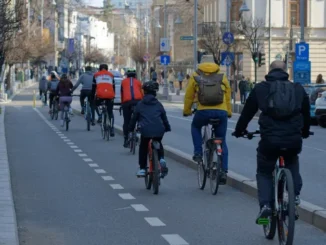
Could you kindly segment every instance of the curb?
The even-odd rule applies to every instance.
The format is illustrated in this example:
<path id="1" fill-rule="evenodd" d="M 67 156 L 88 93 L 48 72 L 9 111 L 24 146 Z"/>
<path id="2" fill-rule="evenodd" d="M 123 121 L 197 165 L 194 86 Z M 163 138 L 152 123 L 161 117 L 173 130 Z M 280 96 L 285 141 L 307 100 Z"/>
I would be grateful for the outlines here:
<path id="1" fill-rule="evenodd" d="M 6 137 L 4 124 L 5 112 L 6 107 L 3 105 L 2 112 L 0 116 L 0 172 L 1 170 L 0 179 L 1 179 L 0 184 L 1 191 L 0 200 L 1 213 L 0 218 L 0 224 L 1 228 L 0 237 L 0 243 L 4 245 L 19 245 L 18 230 L 16 218 L 16 214 L 14 204 L 12 190 L 9 164 L 7 150 Z"/>
<path id="2" fill-rule="evenodd" d="M 325 232 L 326 232 L 326 209 L 315 205 L 311 203 L 301 200 L 301 204 L 298 208 L 299 215 L 301 220 L 318 228 Z M 257 188 L 256 181 L 236 173 L 232 171 L 228 171 L 228 176 L 227 185 L 228 185 L 256 199 L 257 199 Z M 197 170 L 197 164 L 192 160 L 192 156 L 177 149 L 171 147 L 167 145 L 164 145 L 165 156 L 166 156 L 192 169 Z M 123 130 L 121 126 L 115 125 L 115 130 L 119 135 L 123 135 Z M 74 112 L 80 115 L 78 111 L 73 108 Z"/>

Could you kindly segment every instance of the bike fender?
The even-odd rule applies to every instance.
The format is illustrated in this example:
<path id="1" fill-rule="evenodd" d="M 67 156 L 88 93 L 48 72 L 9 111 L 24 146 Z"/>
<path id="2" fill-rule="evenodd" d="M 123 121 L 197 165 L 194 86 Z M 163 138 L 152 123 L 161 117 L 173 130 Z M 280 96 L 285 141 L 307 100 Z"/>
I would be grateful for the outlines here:
<path id="1" fill-rule="evenodd" d="M 152 141 L 152 145 L 155 150 L 159 150 L 160 148 L 160 143 L 156 141 Z"/>

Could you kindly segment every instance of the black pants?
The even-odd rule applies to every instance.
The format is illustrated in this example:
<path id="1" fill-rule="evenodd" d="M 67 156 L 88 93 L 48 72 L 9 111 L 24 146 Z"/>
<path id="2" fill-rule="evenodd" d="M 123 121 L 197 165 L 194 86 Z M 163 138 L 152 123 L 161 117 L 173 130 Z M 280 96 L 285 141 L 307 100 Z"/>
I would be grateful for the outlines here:
<path id="1" fill-rule="evenodd" d="M 92 113 L 92 118 L 95 119 L 95 109 L 99 115 L 98 109 L 98 105 L 99 107 L 104 100 L 107 110 L 109 118 L 111 118 L 111 125 L 113 129 L 114 121 L 114 116 L 113 111 L 114 101 L 109 99 L 102 99 L 96 98 L 95 100 L 94 107 L 93 105 L 91 109 Z"/>
<path id="2" fill-rule="evenodd" d="M 184 81 L 179 81 L 179 89 L 182 90 L 182 82 Z"/>
<path id="3" fill-rule="evenodd" d="M 133 107 L 136 106 L 139 101 L 130 101 L 123 103 L 122 106 L 124 122 L 123 125 L 123 130 L 125 138 L 128 137 L 128 129 L 131 118 L 133 111 Z"/>
<path id="4" fill-rule="evenodd" d="M 53 100 L 57 95 L 54 93 L 50 93 L 49 98 L 50 102 L 49 103 L 49 108 L 51 109 L 53 104 Z"/>
<path id="5" fill-rule="evenodd" d="M 89 90 L 81 90 L 80 93 L 80 104 L 83 111 L 84 109 L 84 105 L 85 99 L 87 96 L 89 103 L 90 101 L 91 108 L 94 104 L 91 96 L 91 92 L 93 91 Z"/>
<path id="6" fill-rule="evenodd" d="M 267 205 L 271 205 L 274 200 L 273 185 L 273 178 L 272 174 L 274 170 L 276 162 L 281 154 L 284 159 L 285 167 L 291 171 L 294 183 L 295 195 L 299 195 L 302 188 L 302 179 L 300 175 L 299 168 L 298 154 L 300 153 L 301 149 L 291 149 L 286 151 L 282 151 L 279 149 L 269 149 L 268 151 L 259 146 L 257 150 L 257 172 L 256 176 L 258 189 L 258 196 L 260 207 Z"/>
<path id="7" fill-rule="evenodd" d="M 47 91 L 44 91 L 40 89 L 39 91 L 40 99 L 44 93 L 45 101 L 45 105 L 47 102 Z"/>
<path id="8" fill-rule="evenodd" d="M 139 163 L 140 169 L 146 169 L 147 165 L 148 153 L 148 145 L 151 138 L 148 138 L 141 136 L 141 139 L 139 149 Z M 159 157 L 158 155 L 159 159 L 160 159 L 164 158 L 164 149 L 161 141 L 163 137 L 154 137 L 153 140 L 158 141 L 160 144 L 160 149 L 158 153 Z"/>

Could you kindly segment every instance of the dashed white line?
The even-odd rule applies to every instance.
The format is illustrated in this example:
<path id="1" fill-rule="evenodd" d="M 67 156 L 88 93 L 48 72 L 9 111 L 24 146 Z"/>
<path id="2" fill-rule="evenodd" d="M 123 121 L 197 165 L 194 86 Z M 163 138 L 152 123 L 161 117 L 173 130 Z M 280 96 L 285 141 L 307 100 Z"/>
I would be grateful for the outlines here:
<path id="1" fill-rule="evenodd" d="M 83 152 L 82 151 L 81 149 L 75 149 L 74 152 L 79 153 Z"/>
<path id="2" fill-rule="evenodd" d="M 158 226 L 166 226 L 159 218 L 155 217 L 147 217 L 143 218 L 149 223 L 149 225 L 157 227 Z"/>
<path id="3" fill-rule="evenodd" d="M 99 165 L 95 163 L 87 164 L 91 167 L 99 167 Z"/>
<path id="4" fill-rule="evenodd" d="M 70 142 L 72 140 L 68 139 L 65 139 L 62 141 L 66 142 Z"/>
<path id="5" fill-rule="evenodd" d="M 110 184 L 110 185 L 112 188 L 113 189 L 125 189 L 119 184 Z"/>
<path id="6" fill-rule="evenodd" d="M 119 195 L 122 199 L 127 200 L 131 200 L 136 198 L 134 197 L 129 193 L 119 193 Z"/>
<path id="7" fill-rule="evenodd" d="M 72 142 L 67 142 L 68 145 L 74 145 L 74 143 Z"/>
<path id="8" fill-rule="evenodd" d="M 106 171 L 102 169 L 94 169 L 95 172 L 99 174 L 104 173 L 106 173 Z"/>
<path id="9" fill-rule="evenodd" d="M 86 162 L 93 162 L 93 160 L 89 158 L 84 158 L 82 159 Z"/>
<path id="10" fill-rule="evenodd" d="M 67 137 L 66 136 L 62 136 L 59 138 L 63 139 L 67 139 Z"/>
<path id="11" fill-rule="evenodd" d="M 74 149 L 77 149 L 79 147 L 75 145 L 71 145 L 70 147 Z"/>
<path id="12" fill-rule="evenodd" d="M 180 235 L 176 234 L 163 234 L 162 237 L 171 245 L 188 245 L 190 244 L 186 242 Z"/>
<path id="13" fill-rule="evenodd" d="M 135 209 L 135 211 L 139 212 L 143 212 L 150 211 L 142 204 L 133 204 L 130 206 Z"/>
<path id="14" fill-rule="evenodd" d="M 87 154 L 82 153 L 77 155 L 81 156 L 79 157 L 87 157 Z"/>
<path id="15" fill-rule="evenodd" d="M 112 181 L 115 179 L 111 176 L 102 176 L 102 179 L 105 181 Z"/>

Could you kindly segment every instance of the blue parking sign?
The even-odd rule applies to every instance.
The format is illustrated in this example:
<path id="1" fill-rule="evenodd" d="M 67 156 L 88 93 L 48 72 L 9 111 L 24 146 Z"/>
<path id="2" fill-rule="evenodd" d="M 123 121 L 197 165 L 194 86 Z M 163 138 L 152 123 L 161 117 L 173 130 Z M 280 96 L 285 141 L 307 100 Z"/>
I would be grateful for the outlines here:
<path id="1" fill-rule="evenodd" d="M 300 42 L 302 43 L 298 43 L 295 45 L 295 49 L 296 61 L 308 61 L 309 59 L 309 44 L 304 42 Z"/>
<path id="2" fill-rule="evenodd" d="M 310 84 L 311 82 L 311 62 L 309 61 L 295 61 L 293 65 L 294 78 L 294 82 L 296 83 L 305 84 Z"/>

